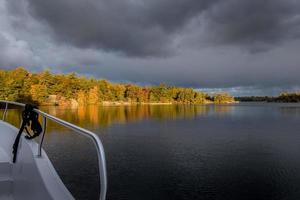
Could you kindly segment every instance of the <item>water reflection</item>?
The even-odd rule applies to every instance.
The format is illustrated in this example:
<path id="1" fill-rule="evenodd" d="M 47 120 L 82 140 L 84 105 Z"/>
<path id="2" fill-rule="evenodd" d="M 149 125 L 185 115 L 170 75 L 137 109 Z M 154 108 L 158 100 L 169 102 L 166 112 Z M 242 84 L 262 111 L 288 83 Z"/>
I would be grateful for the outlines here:
<path id="1" fill-rule="evenodd" d="M 41 107 L 41 109 L 55 116 L 63 118 L 67 121 L 74 123 L 80 126 L 86 126 L 94 128 L 107 127 L 113 124 L 122 124 L 144 120 L 150 119 L 161 120 L 188 119 L 192 119 L 198 116 L 206 115 L 210 112 L 223 113 L 230 112 L 230 108 L 214 108 L 211 106 L 203 106 L 181 105 L 148 105 L 126 106 L 100 106 L 91 105 L 87 106 L 75 108 L 53 107 Z"/>
<path id="2" fill-rule="evenodd" d="M 284 115 L 284 116 L 299 117 L 300 115 L 300 107 L 293 106 L 289 106 L 287 107 L 280 107 L 280 114 Z"/>
<path id="3" fill-rule="evenodd" d="M 225 115 L 232 112 L 234 107 L 235 106 L 229 105 L 217 105 L 215 106 L 214 107 L 214 111 L 213 113 L 218 115 L 220 116 Z"/>
<path id="4" fill-rule="evenodd" d="M 124 124 L 130 122 L 135 122 L 148 119 L 163 120 L 188 119 L 192 119 L 198 116 L 206 115 L 210 114 L 217 115 L 225 115 L 233 111 L 233 106 L 228 105 L 147 105 L 125 106 L 105 106 L 89 105 L 87 106 L 81 106 L 77 108 L 73 108 L 53 106 L 46 106 L 40 107 L 40 109 L 52 115 L 57 117 L 62 118 L 67 121 L 74 123 L 80 126 L 87 126 L 95 128 L 102 127 L 107 127 L 113 124 Z M 20 109 L 9 109 L 7 116 L 7 120 L 15 125 L 18 125 L 20 121 Z M 3 110 L 0 108 L 0 117 L 2 117 Z"/>

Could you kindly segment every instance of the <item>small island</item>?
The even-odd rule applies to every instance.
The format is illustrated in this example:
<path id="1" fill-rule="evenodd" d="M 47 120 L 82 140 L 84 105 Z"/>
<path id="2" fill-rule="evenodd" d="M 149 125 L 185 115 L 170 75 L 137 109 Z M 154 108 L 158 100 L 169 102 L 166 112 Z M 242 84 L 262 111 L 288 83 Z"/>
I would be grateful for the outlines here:
<path id="1" fill-rule="evenodd" d="M 171 86 L 165 84 L 161 84 L 157 86 L 141 86 L 134 84 L 129 84 L 113 83 L 106 80 L 99 80 L 76 75 L 75 73 L 66 74 L 55 74 L 45 71 L 38 73 L 34 73 L 28 72 L 24 67 L 19 67 L 13 70 L 0 70 L 0 99 L 5 100 L 32 103 L 39 105 L 75 106 L 82 105 L 121 105 L 144 104 L 203 104 L 216 103 L 214 104 L 236 103 L 234 97 L 227 93 L 217 93 L 213 95 L 198 91 L 192 88 L 187 88 Z"/>

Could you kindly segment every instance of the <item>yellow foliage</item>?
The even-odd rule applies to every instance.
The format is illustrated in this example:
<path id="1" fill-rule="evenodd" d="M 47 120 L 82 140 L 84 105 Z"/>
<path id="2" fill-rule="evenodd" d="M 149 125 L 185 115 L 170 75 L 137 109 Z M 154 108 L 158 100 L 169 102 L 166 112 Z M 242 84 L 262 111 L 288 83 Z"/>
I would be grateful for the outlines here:
<path id="1" fill-rule="evenodd" d="M 88 104 L 97 104 L 99 101 L 98 90 L 100 89 L 96 86 L 93 87 L 93 88 L 89 90 L 88 95 Z"/>

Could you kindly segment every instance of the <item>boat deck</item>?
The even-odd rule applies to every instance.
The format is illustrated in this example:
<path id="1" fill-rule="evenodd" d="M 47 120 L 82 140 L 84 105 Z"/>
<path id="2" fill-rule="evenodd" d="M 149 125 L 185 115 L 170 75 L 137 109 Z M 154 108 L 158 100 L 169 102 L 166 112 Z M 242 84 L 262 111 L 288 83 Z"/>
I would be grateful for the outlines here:
<path id="1" fill-rule="evenodd" d="M 12 177 L 12 165 L 11 161 L 9 157 L 3 149 L 3 148 L 0 147 L 0 200 L 13 200 L 12 193 L 13 180 Z"/>
<path id="2" fill-rule="evenodd" d="M 16 163 L 12 163 L 12 147 L 18 131 L 18 129 L 7 123 L 0 120 L 0 200 L 41 200 L 39 199 L 48 200 L 58 200 L 62 199 L 67 200 L 73 200 L 73 197 L 64 185 L 57 174 L 45 152 L 42 149 L 42 156 L 38 157 L 36 153 L 39 145 L 33 140 L 26 140 L 23 135 L 20 140 Z"/>

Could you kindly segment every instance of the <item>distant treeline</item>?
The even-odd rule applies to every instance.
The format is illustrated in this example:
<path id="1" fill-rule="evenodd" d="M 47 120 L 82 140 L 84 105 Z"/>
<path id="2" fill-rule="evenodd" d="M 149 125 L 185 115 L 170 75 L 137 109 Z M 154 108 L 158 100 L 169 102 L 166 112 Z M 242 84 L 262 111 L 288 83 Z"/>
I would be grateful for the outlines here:
<path id="1" fill-rule="evenodd" d="M 236 97 L 235 99 L 236 101 L 247 102 L 272 102 L 295 103 L 300 102 L 300 92 L 285 92 L 287 93 L 283 93 L 276 97 L 263 96 L 259 96 L 241 97 Z"/>
<path id="2" fill-rule="evenodd" d="M 191 88 L 185 88 L 170 86 L 163 84 L 156 86 L 143 87 L 133 84 L 122 84 L 112 83 L 106 80 L 97 80 L 93 78 L 89 78 L 78 76 L 74 73 L 66 74 L 53 74 L 48 71 L 44 71 L 40 73 L 30 73 L 25 69 L 21 67 L 12 70 L 0 70 L 0 99 L 5 100 L 24 102 L 31 102 L 42 105 L 75 105 L 98 104 L 120 104 L 143 103 L 176 103 L 193 104 L 216 103 L 229 103 L 234 102 L 234 98 L 226 93 L 221 93 L 211 96 L 205 93 L 197 91 Z"/>

